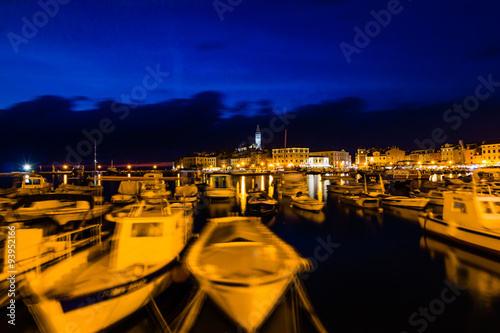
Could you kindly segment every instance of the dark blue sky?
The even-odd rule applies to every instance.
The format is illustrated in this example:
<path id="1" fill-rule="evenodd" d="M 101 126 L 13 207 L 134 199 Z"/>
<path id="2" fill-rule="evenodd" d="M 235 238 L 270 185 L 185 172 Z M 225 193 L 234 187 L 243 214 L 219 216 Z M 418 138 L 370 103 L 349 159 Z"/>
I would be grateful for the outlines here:
<path id="1" fill-rule="evenodd" d="M 406 113 L 434 110 L 438 122 L 446 109 L 474 94 L 480 74 L 486 78 L 491 74 L 494 81 L 500 81 L 500 19 L 500 3 L 496 1 L 433 1 L 429 0 L 377 1 L 320 0 L 264 1 L 236 0 L 204 1 L 60 1 L 56 15 L 39 14 L 42 9 L 37 1 L 0 1 L 0 51 L 1 71 L 0 116 L 12 113 L 18 103 L 34 101 L 23 116 L 48 117 L 39 109 L 40 96 L 50 95 L 69 101 L 64 112 L 92 110 L 94 119 L 101 103 L 117 100 L 127 104 L 126 94 L 142 97 L 138 104 L 156 106 L 181 100 L 192 102 L 197 94 L 206 91 L 217 92 L 219 106 L 211 122 L 223 123 L 239 116 L 252 117 L 265 115 L 272 108 L 301 111 L 306 119 L 310 105 L 329 105 L 349 98 L 358 100 L 356 120 L 368 113 L 379 112 L 380 123 L 372 124 L 381 127 L 387 111 Z M 388 7 L 393 13 L 385 27 L 371 24 L 371 38 L 351 54 L 348 63 L 340 45 L 346 43 L 355 47 L 356 27 L 364 31 L 367 23 L 375 20 L 372 12 L 386 11 Z M 85 127 L 72 126 L 74 133 L 70 132 L 53 149 L 56 159 L 64 159 L 65 147 L 77 141 Z M 147 81 L 151 89 L 144 90 L 144 78 L 149 72 L 147 67 L 170 73 L 159 82 Z M 318 146 L 352 147 L 357 140 L 332 136 L 332 142 L 316 142 Z M 387 141 L 409 146 L 417 138 L 403 136 L 374 142 L 382 144 Z M 481 104 L 479 111 L 487 104 L 494 110 L 500 95 L 494 93 Z M 421 123 L 422 139 L 440 124 Z M 463 128 L 453 135 L 470 140 L 477 138 Z M 66 124 L 45 119 L 51 132 Z M 36 34 L 26 26 L 26 21 L 39 20 Z M 228 146 L 246 139 L 247 131 L 241 138 L 231 138 Z M 265 119 L 246 119 L 253 129 L 256 121 L 270 122 Z M 56 0 L 43 1 L 53 11 Z M 348 123 L 352 134 L 357 130 L 355 123 Z M 158 118 L 168 122 L 169 113 L 164 113 Z M 109 135 L 108 144 L 118 147 Z M 40 129 L 32 128 L 34 135 L 40 135 Z M 367 146 L 373 138 L 364 137 Z M 175 154 L 166 154 L 166 158 L 173 159 Z M 173 129 L 172 136 L 182 135 Z M 197 121 L 195 113 L 189 121 Z M 6 131 L 15 137 L 18 133 Z M 483 135 L 495 135 L 487 131 Z M 33 149 L 23 146 L 18 149 Z"/>

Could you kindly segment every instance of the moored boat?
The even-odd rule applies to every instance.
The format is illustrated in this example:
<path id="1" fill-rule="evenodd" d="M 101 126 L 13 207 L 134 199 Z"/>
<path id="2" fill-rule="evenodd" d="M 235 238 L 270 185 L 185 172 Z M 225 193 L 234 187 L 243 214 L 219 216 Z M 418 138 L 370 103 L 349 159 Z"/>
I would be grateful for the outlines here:
<path id="1" fill-rule="evenodd" d="M 192 203 L 197 201 L 198 199 L 198 188 L 197 186 L 193 184 L 188 184 L 190 185 L 184 185 L 176 187 L 174 197 L 179 200 Z"/>
<path id="2" fill-rule="evenodd" d="M 8 300 L 8 282 L 7 278 L 11 276 L 13 269 L 8 259 L 12 254 L 12 245 L 15 245 L 15 263 L 16 285 L 20 290 L 25 281 L 25 272 L 33 270 L 41 271 L 41 269 L 65 259 L 87 246 L 100 243 L 102 238 L 106 233 L 102 234 L 101 224 L 96 224 L 84 226 L 77 229 L 48 236 L 44 236 L 44 230 L 41 228 L 36 228 L 22 225 L 22 223 L 14 223 L 10 225 L 0 227 L 0 260 L 3 264 L 0 268 L 0 306 L 3 306 Z"/>
<path id="3" fill-rule="evenodd" d="M 232 179 L 231 175 L 227 174 L 211 174 L 209 180 L 209 186 L 207 186 L 205 190 L 205 194 L 210 200 L 215 199 L 228 199 L 236 197 L 236 190 L 232 184 Z"/>
<path id="4" fill-rule="evenodd" d="M 49 235 L 57 233 L 62 229 L 72 230 L 75 226 L 83 221 L 94 219 L 103 215 L 109 210 L 110 205 L 95 205 L 93 196 L 87 195 L 61 193 L 38 194 L 37 195 L 23 196 L 13 204 L 0 212 L 0 216 L 4 224 L 21 222 L 25 225 L 29 226 L 33 224 L 39 225 L 44 231 L 44 235 Z M 43 219 L 47 219 L 53 223 L 39 221 Z"/>
<path id="5" fill-rule="evenodd" d="M 162 205 L 135 204 L 107 216 L 108 220 L 116 224 L 109 251 L 105 251 L 102 246 L 95 246 L 79 253 L 66 260 L 51 267 L 27 281 L 25 293 L 29 295 L 25 300 L 40 329 L 51 332 L 65 332 L 69 327 L 78 332 L 98 332 L 128 316 L 149 302 L 169 285 L 172 279 L 171 272 L 191 233 L 192 216 L 186 216 L 186 209 L 173 209 L 166 201 L 162 201 Z M 92 320 L 87 319 L 92 315 Z"/>
<path id="6" fill-rule="evenodd" d="M 307 184 L 304 178 L 303 174 L 296 172 L 292 172 L 290 173 L 284 173 L 282 176 L 281 181 L 278 185 L 278 191 L 284 196 L 293 196 L 299 192 L 308 193 Z"/>
<path id="7" fill-rule="evenodd" d="M 48 182 L 45 178 L 39 175 L 33 174 L 24 175 L 21 183 L 21 187 L 17 189 L 17 195 L 20 196 L 30 195 L 37 194 L 44 194 L 49 192 L 52 188 L 52 184 Z"/>
<path id="8" fill-rule="evenodd" d="M 389 196 L 382 198 L 382 205 L 385 205 L 397 207 L 414 209 L 421 210 L 426 207 L 430 200 L 429 198 L 425 198 L 400 196 Z"/>
<path id="9" fill-rule="evenodd" d="M 292 206 L 302 209 L 312 211 L 319 211 L 324 208 L 325 204 L 324 202 L 318 200 L 302 194 L 303 193 L 299 192 L 296 195 L 291 197 L 290 201 Z"/>
<path id="10" fill-rule="evenodd" d="M 274 199 L 267 195 L 268 194 L 264 192 L 257 196 L 253 196 L 249 197 L 247 204 L 247 210 L 249 214 L 263 215 L 273 213 L 277 210 L 278 201 Z"/>
<path id="11" fill-rule="evenodd" d="M 207 295 L 237 324 L 249 332 L 255 332 L 264 322 L 276 306 L 278 302 L 299 273 L 309 269 L 309 262 L 298 254 L 292 247 L 281 240 L 262 224 L 258 218 L 242 217 L 228 217 L 210 220 L 198 240 L 189 251 L 185 261 L 188 268 L 199 283 L 201 292 Z"/>
<path id="12" fill-rule="evenodd" d="M 484 194 L 484 189 L 479 188 L 473 192 L 465 192 L 461 191 L 444 193 L 444 199 L 443 212 L 442 216 L 434 214 L 431 212 L 419 215 L 419 222 L 424 232 L 429 232 L 461 242 L 471 246 L 477 247 L 500 254 L 500 197 L 490 194 Z"/>
<path id="13" fill-rule="evenodd" d="M 139 196 L 141 200 L 155 201 L 159 203 L 163 200 L 168 198 L 172 192 L 166 189 L 167 185 L 163 179 L 158 179 L 163 177 L 162 173 L 156 172 L 158 173 L 146 173 L 144 176 L 145 181 L 140 181 L 140 185 Z"/>
<path id="14" fill-rule="evenodd" d="M 364 189 L 363 185 L 355 183 L 351 184 L 333 184 L 327 185 L 327 191 L 332 193 L 343 194 L 359 195 L 360 194 L 364 191 Z"/>
<path id="15" fill-rule="evenodd" d="M 340 201 L 347 204 L 357 207 L 368 209 L 377 210 L 381 209 L 380 208 L 381 199 L 367 196 L 354 196 L 346 195 L 340 197 Z"/>
<path id="16" fill-rule="evenodd" d="M 128 204 L 136 202 L 138 200 L 139 190 L 139 181 L 121 181 L 118 189 L 118 193 L 111 197 L 111 201 L 116 204 Z"/>

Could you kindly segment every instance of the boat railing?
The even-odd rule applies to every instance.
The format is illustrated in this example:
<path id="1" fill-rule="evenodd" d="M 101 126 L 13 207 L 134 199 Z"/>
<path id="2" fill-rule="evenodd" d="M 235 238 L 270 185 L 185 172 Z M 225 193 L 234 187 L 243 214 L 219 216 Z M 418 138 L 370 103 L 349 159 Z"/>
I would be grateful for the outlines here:
<path id="1" fill-rule="evenodd" d="M 101 224 L 97 224 L 80 228 L 75 230 L 60 234 L 44 237 L 42 242 L 35 245 L 36 249 L 36 255 L 32 256 L 16 261 L 16 265 L 20 267 L 22 272 L 23 271 L 35 270 L 36 274 L 41 274 L 41 267 L 51 261 L 56 260 L 63 260 L 71 257 L 74 251 L 87 245 L 100 244 L 101 242 Z M 88 236 L 84 235 L 88 232 Z"/>
<path id="2" fill-rule="evenodd" d="M 38 275 L 41 269 L 41 264 L 42 264 L 48 261 L 43 259 L 47 256 L 51 256 L 55 259 L 62 260 L 71 257 L 74 251 L 77 249 L 87 245 L 100 244 L 102 240 L 101 237 L 101 224 L 97 224 L 81 228 L 61 234 L 46 237 L 42 246 L 46 248 L 50 248 L 53 250 L 42 253 L 39 251 L 38 263 L 36 269 Z M 90 233 L 89 237 L 84 237 L 84 232 Z"/>

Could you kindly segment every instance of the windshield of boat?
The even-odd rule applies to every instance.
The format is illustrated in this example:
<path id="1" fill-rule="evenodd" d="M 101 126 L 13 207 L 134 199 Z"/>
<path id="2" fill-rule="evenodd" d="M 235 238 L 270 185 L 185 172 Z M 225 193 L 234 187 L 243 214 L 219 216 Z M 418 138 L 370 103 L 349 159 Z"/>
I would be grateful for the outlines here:
<path id="1" fill-rule="evenodd" d="M 41 180 L 36 178 L 26 178 L 25 180 L 25 184 L 28 185 L 39 185 L 41 184 Z"/>
<path id="2" fill-rule="evenodd" d="M 163 233 L 163 223 L 133 223 L 132 226 L 131 233 L 131 237 L 161 237 Z"/>
<path id="3" fill-rule="evenodd" d="M 487 201 L 481 201 L 480 204 L 481 212 L 484 214 L 500 214 L 500 202 L 494 201 L 495 202 Z"/>

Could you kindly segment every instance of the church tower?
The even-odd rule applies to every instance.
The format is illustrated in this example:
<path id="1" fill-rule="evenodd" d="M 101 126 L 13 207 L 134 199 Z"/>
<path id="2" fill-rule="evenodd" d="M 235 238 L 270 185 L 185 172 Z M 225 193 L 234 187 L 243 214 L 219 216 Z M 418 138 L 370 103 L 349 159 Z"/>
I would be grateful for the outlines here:
<path id="1" fill-rule="evenodd" d="M 261 150 L 262 149 L 261 146 L 261 134 L 260 129 L 258 124 L 256 129 L 255 136 L 255 142 L 257 146 L 257 149 Z"/>

